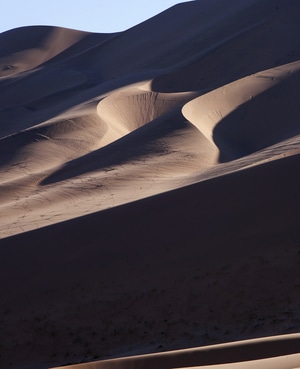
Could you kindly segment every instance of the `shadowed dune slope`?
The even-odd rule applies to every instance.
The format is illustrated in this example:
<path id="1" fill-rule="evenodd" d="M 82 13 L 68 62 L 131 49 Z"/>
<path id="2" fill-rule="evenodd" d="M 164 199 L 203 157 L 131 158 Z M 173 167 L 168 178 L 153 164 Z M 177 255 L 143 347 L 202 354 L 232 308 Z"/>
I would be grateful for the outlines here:
<path id="1" fill-rule="evenodd" d="M 5 353 L 19 351 L 19 360 L 39 361 L 46 357 L 52 362 L 51 356 L 55 351 L 59 358 L 69 352 L 74 352 L 73 360 L 86 353 L 85 344 L 89 347 L 90 355 L 120 355 L 135 351 L 138 340 L 139 353 L 165 349 L 171 349 L 258 336 L 297 332 L 299 328 L 299 231 L 297 215 L 299 207 L 298 155 L 287 158 L 164 194 L 42 229 L 1 240 L 1 282 L 3 317 L 3 334 L 10 337 L 16 330 L 23 332 L 17 342 L 7 342 Z M 27 299 L 21 298 L 19 289 L 20 280 Z M 25 333 L 28 329 L 34 332 L 34 342 Z M 55 332 L 55 342 L 60 342 L 59 347 L 52 340 L 51 331 Z M 79 341 L 72 339 L 74 332 L 80 337 Z M 33 351 L 28 355 L 28 340 Z"/>
<path id="2" fill-rule="evenodd" d="M 242 368 L 246 369 L 251 368 L 276 368 L 280 369 L 296 367 L 299 364 L 300 354 L 292 354 L 283 356 L 282 352 L 289 353 L 296 352 L 299 344 L 299 335 L 273 337 L 267 340 L 261 339 L 251 340 L 227 344 L 222 344 L 200 348 L 181 350 L 159 354 L 145 355 L 137 356 L 133 358 L 127 358 L 103 361 L 90 364 L 84 364 L 71 366 L 71 368 L 82 369 L 87 368 L 91 369 L 126 368 L 147 368 L 170 369 L 175 367 L 182 368 L 202 368 L 206 369 L 211 368 Z M 267 356 L 277 350 L 276 358 Z"/>
<path id="3" fill-rule="evenodd" d="M 43 369 L 65 365 L 78 368 L 245 368 L 295 368 L 300 366 L 300 299 L 300 236 L 299 232 L 300 186 L 300 104 L 300 45 L 299 0 L 197 0 L 177 5 L 123 33 L 99 34 L 47 26 L 24 27 L 0 33 L 0 367 L 14 369 Z"/>
<path id="4" fill-rule="evenodd" d="M 19 28 L 0 34 L 0 47 L 1 51 L 0 58 L 0 77 L 9 76 L 32 69 L 50 60 L 84 39 L 90 37 L 89 33 L 80 31 L 62 28 L 46 26 L 32 26 Z"/>

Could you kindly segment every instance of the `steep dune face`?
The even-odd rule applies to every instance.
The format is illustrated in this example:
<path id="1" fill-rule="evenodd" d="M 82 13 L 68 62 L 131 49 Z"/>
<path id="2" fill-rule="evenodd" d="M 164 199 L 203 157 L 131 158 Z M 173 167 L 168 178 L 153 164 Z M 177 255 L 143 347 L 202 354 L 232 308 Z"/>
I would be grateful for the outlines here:
<path id="1" fill-rule="evenodd" d="M 295 62 L 255 74 L 224 86 L 187 103 L 183 108 L 183 115 L 200 130 L 208 139 L 219 147 L 221 154 L 221 161 L 239 158 L 257 151 L 289 138 L 300 134 L 298 119 L 300 112 L 298 97 L 300 92 L 299 75 L 300 62 Z"/>
<path id="2" fill-rule="evenodd" d="M 187 93 L 169 94 L 157 93 L 141 89 L 129 89 L 111 95 L 100 102 L 98 106 L 98 111 L 100 116 L 109 126 L 122 125 L 130 132 L 152 121 L 160 116 L 177 107 L 190 98 L 191 94 Z"/>
<path id="3" fill-rule="evenodd" d="M 0 34 L 0 256 L 0 292 L 0 366 L 9 368 L 32 367 L 45 368 L 99 359 L 113 359 L 83 365 L 87 368 L 165 368 L 198 366 L 288 368 L 299 366 L 300 307 L 299 302 L 299 207 L 300 104 L 300 47 L 299 0 L 198 0 L 178 5 L 124 32 L 112 34 L 97 34 L 46 26 L 27 27 Z M 143 353 L 154 353 L 120 360 L 112 358 Z M 159 351 L 192 348 L 187 350 L 164 353 Z"/>

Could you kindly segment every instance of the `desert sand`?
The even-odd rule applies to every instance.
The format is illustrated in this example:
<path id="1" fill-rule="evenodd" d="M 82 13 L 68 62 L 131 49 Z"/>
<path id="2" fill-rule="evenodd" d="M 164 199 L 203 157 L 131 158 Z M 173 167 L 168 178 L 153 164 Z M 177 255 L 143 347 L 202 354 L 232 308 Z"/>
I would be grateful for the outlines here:
<path id="1" fill-rule="evenodd" d="M 300 173 L 300 45 L 299 0 L 197 0 L 177 5 L 127 31 L 111 34 L 98 34 L 50 26 L 31 26 L 10 30 L 0 35 L 0 368 L 28 369 L 65 367 L 87 369 L 149 368 L 288 369 L 300 367 Z"/>

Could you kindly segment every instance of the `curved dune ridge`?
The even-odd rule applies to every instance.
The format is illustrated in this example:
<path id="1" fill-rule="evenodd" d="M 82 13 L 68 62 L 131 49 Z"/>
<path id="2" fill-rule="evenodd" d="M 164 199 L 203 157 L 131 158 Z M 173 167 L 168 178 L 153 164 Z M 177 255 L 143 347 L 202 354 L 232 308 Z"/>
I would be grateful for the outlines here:
<path id="1" fill-rule="evenodd" d="M 96 368 L 286 368 L 300 368 L 300 273 L 299 195 L 300 115 L 300 45 L 299 0 L 228 0 L 224 8 L 224 0 L 196 0 L 178 5 L 126 31 L 112 34 L 99 34 L 48 26 L 31 26 L 0 33 L 0 328 L 0 367 L 7 368 Z"/>
<path id="2" fill-rule="evenodd" d="M 252 153 L 288 138 L 299 134 L 297 98 L 299 92 L 299 73 L 300 63 L 298 61 L 293 63 L 257 73 L 253 75 L 231 83 L 187 103 L 183 108 L 183 114 L 193 124 L 212 142 L 217 145 L 223 156 L 229 160 Z M 257 117 L 256 111 L 262 113 Z"/>

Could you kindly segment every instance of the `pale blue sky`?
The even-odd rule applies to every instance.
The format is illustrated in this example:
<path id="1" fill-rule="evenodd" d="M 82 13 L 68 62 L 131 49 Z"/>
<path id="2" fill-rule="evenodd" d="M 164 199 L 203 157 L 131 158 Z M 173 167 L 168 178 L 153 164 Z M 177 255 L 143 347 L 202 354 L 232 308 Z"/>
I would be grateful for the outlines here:
<path id="1" fill-rule="evenodd" d="M 102 0 L 16 0 L 12 1 L 8 0 L 1 1 L 0 18 L 0 33 L 20 26 L 37 25 L 51 25 L 77 29 L 87 31 L 108 33 L 122 31 L 131 27 L 147 19 L 180 2 L 186 2 L 190 0 Z"/>

